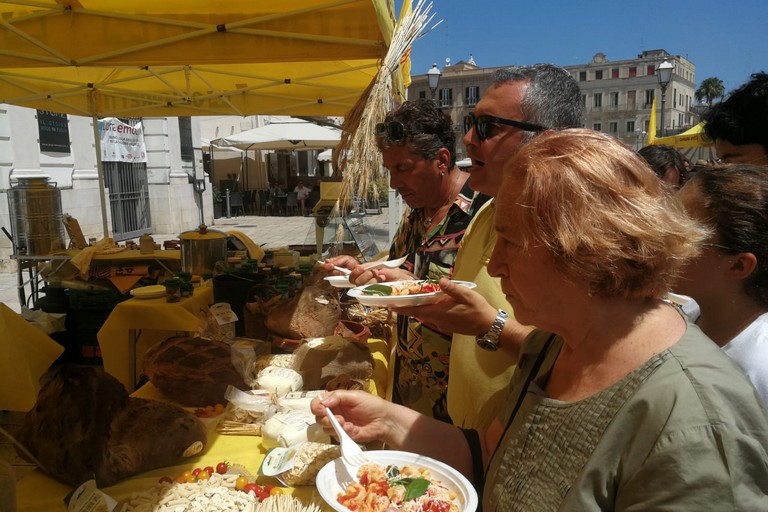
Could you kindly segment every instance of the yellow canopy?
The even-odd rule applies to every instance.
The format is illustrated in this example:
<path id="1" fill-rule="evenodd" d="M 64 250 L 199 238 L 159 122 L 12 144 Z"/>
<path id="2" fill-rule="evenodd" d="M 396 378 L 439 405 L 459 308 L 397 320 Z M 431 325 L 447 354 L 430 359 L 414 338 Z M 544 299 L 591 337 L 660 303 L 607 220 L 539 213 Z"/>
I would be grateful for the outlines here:
<path id="1" fill-rule="evenodd" d="M 0 2 L 0 102 L 57 112 L 94 117 L 281 114 L 308 115 L 346 115 L 373 78 L 392 38 L 395 21 L 393 0 L 248 0 L 167 2 L 155 0 L 24 0 Z"/>
<path id="2" fill-rule="evenodd" d="M 648 144 L 657 145 L 668 145 L 677 148 L 684 148 L 705 147 L 712 146 L 712 142 L 705 138 L 704 131 L 703 132 L 704 123 L 702 122 L 682 133 L 677 135 L 654 139 Z"/>

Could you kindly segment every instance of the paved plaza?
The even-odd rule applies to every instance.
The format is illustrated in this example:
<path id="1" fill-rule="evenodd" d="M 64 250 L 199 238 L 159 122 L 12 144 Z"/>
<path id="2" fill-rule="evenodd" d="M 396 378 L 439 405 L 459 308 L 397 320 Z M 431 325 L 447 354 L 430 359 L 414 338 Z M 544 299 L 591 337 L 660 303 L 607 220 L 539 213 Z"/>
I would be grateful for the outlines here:
<path id="1" fill-rule="evenodd" d="M 315 218 L 298 216 L 278 217 L 254 216 L 239 216 L 235 217 L 216 219 L 212 229 L 224 231 L 237 230 L 247 235 L 257 244 L 266 247 L 283 247 L 291 245 L 316 245 L 317 235 Z M 379 250 L 386 250 L 389 246 L 390 219 L 388 208 L 383 208 L 381 213 L 354 218 L 348 221 L 349 228 L 367 240 L 376 244 Z M 17 273 L 0 273 L 0 301 L 15 311 L 20 313 L 21 307 L 17 295 Z M 156 242 L 179 238 L 179 233 L 171 234 L 153 233 L 152 235 Z M 325 244 L 330 242 L 334 230 L 330 227 L 323 230 Z M 394 219 L 395 227 L 399 219 Z M 196 226 L 190 226 L 190 230 Z"/>

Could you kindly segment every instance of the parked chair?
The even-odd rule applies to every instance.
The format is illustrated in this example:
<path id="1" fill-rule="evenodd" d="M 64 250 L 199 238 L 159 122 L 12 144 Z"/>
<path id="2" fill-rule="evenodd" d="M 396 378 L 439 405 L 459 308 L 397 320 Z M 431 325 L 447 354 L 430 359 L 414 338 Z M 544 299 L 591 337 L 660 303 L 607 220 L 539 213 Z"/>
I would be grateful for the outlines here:
<path id="1" fill-rule="evenodd" d="M 257 200 L 258 206 L 256 211 L 258 215 L 264 215 L 264 216 L 268 215 L 269 209 L 269 192 L 261 189 L 257 191 Z"/>
<path id="2" fill-rule="evenodd" d="M 253 201 L 253 191 L 249 190 L 243 191 L 243 204 L 244 214 L 249 215 L 253 213 L 252 205 Z"/>
<path id="3" fill-rule="evenodd" d="M 244 214 L 244 209 L 243 192 L 239 191 L 234 191 L 230 193 L 230 213 L 234 216 L 238 216 L 238 211 L 241 216 Z"/>
<path id="4" fill-rule="evenodd" d="M 285 212 L 286 216 L 294 214 L 298 215 L 299 209 L 298 211 L 298 206 L 297 193 L 292 191 L 287 193 L 285 205 Z"/>

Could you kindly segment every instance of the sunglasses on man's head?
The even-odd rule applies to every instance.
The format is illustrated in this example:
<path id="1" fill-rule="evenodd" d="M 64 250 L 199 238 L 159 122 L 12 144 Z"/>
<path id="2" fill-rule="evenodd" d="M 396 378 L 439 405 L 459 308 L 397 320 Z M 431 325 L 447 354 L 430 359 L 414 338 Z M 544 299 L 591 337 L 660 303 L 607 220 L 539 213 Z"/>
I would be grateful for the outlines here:
<path id="1" fill-rule="evenodd" d="M 502 118 L 490 115 L 481 115 L 476 117 L 473 113 L 469 113 L 464 118 L 464 129 L 465 135 L 474 127 L 480 140 L 486 140 L 490 135 L 490 131 L 493 124 L 502 124 L 512 126 L 527 131 L 545 131 L 544 127 L 534 124 L 525 122 Z"/>
<path id="2" fill-rule="evenodd" d="M 377 138 L 386 136 L 393 141 L 402 141 L 405 137 L 405 129 L 402 123 L 396 121 L 392 121 L 388 123 L 378 123 L 375 127 L 375 135 Z"/>

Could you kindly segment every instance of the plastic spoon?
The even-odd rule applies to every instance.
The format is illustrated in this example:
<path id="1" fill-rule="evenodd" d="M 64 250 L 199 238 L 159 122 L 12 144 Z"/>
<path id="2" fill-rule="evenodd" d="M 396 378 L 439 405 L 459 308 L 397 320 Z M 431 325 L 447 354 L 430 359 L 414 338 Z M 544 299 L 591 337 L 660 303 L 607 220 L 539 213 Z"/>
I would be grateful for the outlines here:
<path id="1" fill-rule="evenodd" d="M 402 257 L 397 259 L 376 263 L 370 266 L 366 267 L 366 270 L 372 270 L 380 268 L 384 268 L 384 267 L 393 269 L 398 268 L 406 261 L 407 257 Z"/>

